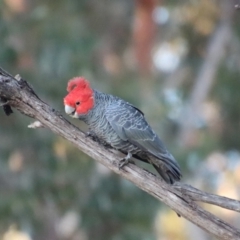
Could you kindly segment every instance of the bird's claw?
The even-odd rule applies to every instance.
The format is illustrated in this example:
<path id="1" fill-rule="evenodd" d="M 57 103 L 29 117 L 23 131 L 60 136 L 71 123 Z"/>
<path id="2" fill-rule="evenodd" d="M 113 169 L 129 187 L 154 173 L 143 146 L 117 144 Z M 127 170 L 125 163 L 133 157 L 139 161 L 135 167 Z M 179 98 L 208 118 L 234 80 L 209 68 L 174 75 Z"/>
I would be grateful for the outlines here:
<path id="1" fill-rule="evenodd" d="M 87 131 L 85 136 L 88 137 L 93 137 L 94 135 L 92 131 Z"/>
<path id="2" fill-rule="evenodd" d="M 121 159 L 120 160 L 118 164 L 118 168 L 119 170 L 123 168 L 123 167 L 127 165 L 131 162 L 133 161 L 131 161 L 132 155 L 131 153 L 128 153 L 127 156 Z"/>
<path id="3" fill-rule="evenodd" d="M 90 130 L 91 131 L 87 131 L 85 135 L 87 138 L 90 138 L 95 141 L 99 141 L 99 139 L 98 138 L 94 132 Z"/>
<path id="4" fill-rule="evenodd" d="M 118 166 L 118 168 L 119 170 L 123 168 L 125 166 L 130 162 L 129 159 L 121 158 L 123 159 L 120 159 Z"/>

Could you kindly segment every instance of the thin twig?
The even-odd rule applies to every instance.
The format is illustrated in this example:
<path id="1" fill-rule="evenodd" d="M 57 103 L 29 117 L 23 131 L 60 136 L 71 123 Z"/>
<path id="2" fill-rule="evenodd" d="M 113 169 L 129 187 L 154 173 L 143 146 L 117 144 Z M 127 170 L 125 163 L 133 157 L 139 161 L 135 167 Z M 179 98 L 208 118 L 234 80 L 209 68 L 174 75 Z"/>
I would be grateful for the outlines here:
<path id="1" fill-rule="evenodd" d="M 175 188 L 179 190 L 191 198 L 193 201 L 202 202 L 214 205 L 227 209 L 238 212 L 240 212 L 240 201 L 232 199 L 226 197 L 213 194 L 207 193 L 195 188 L 190 185 L 185 184 L 181 183 L 177 183 L 173 186 L 175 186 Z"/>

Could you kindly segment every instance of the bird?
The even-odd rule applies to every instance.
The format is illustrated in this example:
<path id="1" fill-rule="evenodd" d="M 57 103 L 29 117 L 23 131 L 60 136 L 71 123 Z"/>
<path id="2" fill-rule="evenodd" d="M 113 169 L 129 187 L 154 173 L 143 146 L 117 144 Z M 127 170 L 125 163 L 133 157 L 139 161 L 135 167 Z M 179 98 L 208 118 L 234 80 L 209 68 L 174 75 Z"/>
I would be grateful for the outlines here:
<path id="1" fill-rule="evenodd" d="M 89 129 L 90 135 L 94 136 L 102 142 L 123 153 L 125 157 L 119 160 L 119 168 L 121 168 L 128 164 L 133 158 L 151 164 L 156 170 L 166 183 L 171 184 L 181 179 L 181 173 L 180 168 L 177 162 L 170 152 L 168 151 L 159 137 L 147 122 L 142 111 L 130 103 L 114 95 L 104 93 L 92 88 L 89 82 L 83 77 L 74 77 L 68 81 L 67 88 L 68 93 L 63 100 L 66 114 L 71 117 L 76 118 L 86 123 Z"/>

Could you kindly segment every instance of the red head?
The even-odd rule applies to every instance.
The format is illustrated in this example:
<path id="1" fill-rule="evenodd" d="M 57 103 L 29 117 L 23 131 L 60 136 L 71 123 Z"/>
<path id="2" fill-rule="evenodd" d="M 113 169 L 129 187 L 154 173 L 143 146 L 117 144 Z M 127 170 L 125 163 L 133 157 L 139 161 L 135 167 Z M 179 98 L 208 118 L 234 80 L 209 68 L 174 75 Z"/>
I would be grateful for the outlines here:
<path id="1" fill-rule="evenodd" d="M 85 115 L 86 114 L 93 108 L 94 104 L 94 97 L 93 95 L 94 93 L 90 86 L 89 82 L 84 78 L 82 77 L 76 77 L 70 80 L 69 81 L 67 87 L 68 95 L 64 98 L 65 112 L 73 117 L 78 118 L 80 114 L 81 115 Z"/>

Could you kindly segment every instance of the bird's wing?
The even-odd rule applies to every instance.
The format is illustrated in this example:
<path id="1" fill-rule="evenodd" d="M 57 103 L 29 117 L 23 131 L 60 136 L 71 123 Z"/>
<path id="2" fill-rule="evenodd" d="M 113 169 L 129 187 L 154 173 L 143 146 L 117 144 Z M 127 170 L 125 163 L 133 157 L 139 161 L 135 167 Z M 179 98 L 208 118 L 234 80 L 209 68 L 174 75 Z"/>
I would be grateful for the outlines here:
<path id="1" fill-rule="evenodd" d="M 121 101 L 116 104 L 109 105 L 106 111 L 106 117 L 108 121 L 113 128 L 121 139 L 129 142 L 141 149 L 146 153 L 150 153 L 153 157 L 148 157 L 148 159 L 143 159 L 143 161 L 147 160 L 148 162 L 153 164 L 154 167 L 165 180 L 166 182 L 171 183 L 180 180 L 181 175 L 179 166 L 174 158 L 167 150 L 160 139 L 148 124 L 143 115 L 139 110 L 130 104 Z"/>
<path id="2" fill-rule="evenodd" d="M 149 125 L 145 119 L 142 112 L 138 109 L 130 104 L 125 102 L 118 102 L 118 104 L 110 104 L 106 110 L 106 117 L 108 121 L 113 128 L 121 139 L 128 141 L 137 146 L 141 149 L 152 154 L 158 158 L 162 158 L 167 157 L 168 153 L 162 142 L 156 134 Z"/>

